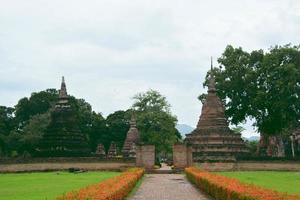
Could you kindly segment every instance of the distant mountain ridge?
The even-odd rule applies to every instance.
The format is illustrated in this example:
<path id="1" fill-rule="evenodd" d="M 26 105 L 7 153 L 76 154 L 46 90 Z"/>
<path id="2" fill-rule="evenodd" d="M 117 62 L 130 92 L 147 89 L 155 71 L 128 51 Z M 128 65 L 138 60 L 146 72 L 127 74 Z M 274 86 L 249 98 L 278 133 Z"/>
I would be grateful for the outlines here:
<path id="1" fill-rule="evenodd" d="M 185 135 L 192 132 L 195 128 L 192 127 L 186 124 L 178 124 L 177 123 L 176 128 L 181 134 L 184 139 L 185 137 Z"/>
<path id="2" fill-rule="evenodd" d="M 252 136 L 248 138 L 245 138 L 249 141 L 259 141 L 260 139 L 260 137 L 258 136 Z"/>

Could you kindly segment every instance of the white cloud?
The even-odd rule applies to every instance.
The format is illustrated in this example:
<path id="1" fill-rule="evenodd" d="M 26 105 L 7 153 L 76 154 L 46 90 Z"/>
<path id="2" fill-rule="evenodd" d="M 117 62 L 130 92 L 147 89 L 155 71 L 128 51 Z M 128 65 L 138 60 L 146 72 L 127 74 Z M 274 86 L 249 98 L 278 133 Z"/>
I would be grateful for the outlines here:
<path id="1" fill-rule="evenodd" d="M 84 98 L 93 105 L 94 109 L 106 115 L 116 110 L 129 108 L 132 103 L 131 97 L 138 92 L 144 91 L 150 88 L 158 90 L 165 95 L 172 105 L 172 111 L 178 116 L 179 122 L 195 126 L 201 110 L 201 105 L 197 98 L 198 94 L 204 92 L 202 85 L 206 72 L 209 68 L 209 56 L 219 57 L 228 43 L 248 50 L 259 49 L 266 49 L 273 45 L 290 43 L 299 44 L 300 27 L 298 25 L 300 21 L 300 3 L 296 0 L 276 0 L 256 1 L 250 0 L 240 1 L 236 0 L 224 1 L 213 0 L 209 1 L 190 0 L 184 1 L 133 0 L 129 1 L 119 0 L 86 1 L 72 0 L 65 1 L 55 0 L 50 1 L 42 0 L 12 0 L 8 1 L 0 0 L 0 77 L 0 105 L 15 105 L 18 99 L 24 96 L 29 96 L 31 92 L 59 86 L 60 75 L 65 75 L 70 93 L 79 97 Z M 247 124 L 248 135 L 252 131 Z"/>

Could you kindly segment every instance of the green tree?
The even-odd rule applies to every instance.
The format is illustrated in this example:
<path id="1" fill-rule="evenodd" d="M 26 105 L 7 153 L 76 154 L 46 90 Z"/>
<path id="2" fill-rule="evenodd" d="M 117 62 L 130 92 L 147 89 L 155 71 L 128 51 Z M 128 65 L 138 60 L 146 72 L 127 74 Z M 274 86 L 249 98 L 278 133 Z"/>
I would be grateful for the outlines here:
<path id="1" fill-rule="evenodd" d="M 31 154 L 32 155 L 34 154 L 36 149 L 46 130 L 50 122 L 50 113 L 48 110 L 48 112 L 41 114 L 37 114 L 31 117 L 28 122 L 23 129 L 23 132 L 21 136 L 20 141 L 22 144 L 22 146 L 20 150 L 19 148 L 19 152 L 27 152 Z"/>
<path id="2" fill-rule="evenodd" d="M 14 128 L 15 126 L 15 122 L 13 114 L 14 112 L 14 108 L 2 106 L 0 106 L 0 156 L 2 155 L 6 155 L 8 150 L 7 142 L 7 138 L 10 133 Z"/>
<path id="3" fill-rule="evenodd" d="M 149 90 L 148 92 L 142 93 L 137 94 L 134 98 L 135 101 L 133 105 L 133 109 L 136 110 L 137 116 L 137 122 L 138 128 L 140 132 L 142 142 L 155 145 L 157 155 L 161 154 L 164 155 L 168 154 L 172 152 L 172 145 L 180 139 L 177 131 L 175 127 L 177 122 L 177 118 L 171 114 L 170 109 L 170 104 L 167 102 L 166 97 L 162 96 L 159 92 L 153 90 Z"/>
<path id="4" fill-rule="evenodd" d="M 106 122 L 101 113 L 97 113 L 93 112 L 92 115 L 90 129 L 88 132 L 88 137 L 90 146 L 93 152 L 96 151 L 96 148 L 99 143 L 101 143 L 106 147 L 104 148 L 108 148 L 109 144 L 109 140 L 108 133 L 109 135 L 108 129 L 106 125 Z"/>
<path id="5" fill-rule="evenodd" d="M 106 120 L 107 128 L 108 126 L 109 135 L 108 135 L 110 142 L 114 141 L 116 144 L 119 151 L 122 149 L 124 142 L 126 138 L 126 135 L 129 129 L 129 123 L 131 115 L 131 111 L 129 110 L 125 111 L 119 110 L 121 111 L 117 111 L 107 116 Z"/>
<path id="6" fill-rule="evenodd" d="M 48 90 L 32 93 L 29 98 L 25 97 L 19 100 L 16 106 L 15 107 L 15 116 L 20 128 L 22 128 L 30 118 L 30 117 L 35 115 L 38 114 L 42 114 L 48 111 L 56 102 L 58 98 L 58 90 L 54 89 L 46 89 Z"/>
<path id="7" fill-rule="evenodd" d="M 284 133 L 286 129 L 290 129 L 299 123 L 300 115 L 300 103 L 299 99 L 300 95 L 300 55 L 299 46 L 285 45 L 287 46 L 276 46 L 271 48 L 266 53 L 262 50 L 253 51 L 249 53 L 240 48 L 235 48 L 231 46 L 227 46 L 223 54 L 218 60 L 221 66 L 213 71 L 216 78 L 216 86 L 219 97 L 223 100 L 226 109 L 225 113 L 231 123 L 237 125 L 243 122 L 248 118 L 255 120 L 254 124 L 263 137 L 279 136 Z M 204 85 L 208 84 L 206 79 Z"/>

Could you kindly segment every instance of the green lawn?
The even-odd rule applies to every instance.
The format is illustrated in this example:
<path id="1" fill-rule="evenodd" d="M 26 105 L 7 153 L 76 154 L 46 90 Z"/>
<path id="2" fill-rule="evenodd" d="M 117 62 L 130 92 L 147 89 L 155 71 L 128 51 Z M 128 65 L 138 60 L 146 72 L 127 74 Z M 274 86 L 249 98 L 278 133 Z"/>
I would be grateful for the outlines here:
<path id="1" fill-rule="evenodd" d="M 249 171 L 245 172 L 221 172 L 220 174 L 234 178 L 238 179 L 242 182 L 249 183 L 279 191 L 284 192 L 291 194 L 300 194 L 300 172 L 285 172 L 265 171 Z"/>
<path id="2" fill-rule="evenodd" d="M 0 174 L 0 200 L 52 200 L 61 195 L 69 191 L 73 190 L 78 189 L 87 185 L 99 182 L 106 179 L 121 174 L 117 172 L 92 172 L 80 173 L 76 174 L 65 172 L 46 172 L 44 173 L 28 173 L 6 174 Z"/>

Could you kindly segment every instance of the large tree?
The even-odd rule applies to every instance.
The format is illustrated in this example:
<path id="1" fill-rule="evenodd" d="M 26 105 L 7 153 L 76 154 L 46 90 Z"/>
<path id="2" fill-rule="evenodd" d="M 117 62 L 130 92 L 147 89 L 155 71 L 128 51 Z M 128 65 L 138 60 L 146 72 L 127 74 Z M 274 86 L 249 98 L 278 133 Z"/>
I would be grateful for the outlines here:
<path id="1" fill-rule="evenodd" d="M 31 117 L 37 114 L 42 114 L 48 111 L 56 102 L 58 98 L 58 90 L 54 89 L 48 89 L 46 90 L 32 93 L 30 97 L 29 98 L 25 97 L 19 100 L 16 106 L 15 107 L 15 116 L 20 128 L 23 128 Z"/>
<path id="2" fill-rule="evenodd" d="M 0 157 L 2 153 L 3 154 L 6 154 L 8 150 L 7 143 L 7 138 L 10 133 L 14 128 L 15 126 L 15 122 L 13 114 L 14 112 L 14 108 L 2 106 L 0 106 Z"/>
<path id="3" fill-rule="evenodd" d="M 248 118 L 254 119 L 255 123 L 253 124 L 262 135 L 261 144 L 266 145 L 268 155 L 276 156 L 277 155 L 283 155 L 282 149 L 279 149 L 283 146 L 280 136 L 299 123 L 300 115 L 300 53 L 299 46 L 285 45 L 287 46 L 277 46 L 273 47 L 268 51 L 259 50 L 250 52 L 245 51 L 241 48 L 235 48 L 228 45 L 223 54 L 218 60 L 220 67 L 214 69 L 214 73 L 216 80 L 217 93 L 224 102 L 226 110 L 225 112 L 231 123 L 236 125 L 243 122 Z M 206 79 L 204 85 L 208 84 Z M 273 145 L 275 141 L 276 145 Z"/>
<path id="4" fill-rule="evenodd" d="M 116 144 L 119 151 L 121 151 L 122 148 L 125 140 L 126 139 L 126 135 L 129 129 L 129 123 L 131 115 L 131 111 L 129 110 L 125 111 L 119 110 L 121 111 L 117 111 L 107 116 L 106 121 L 107 126 L 109 134 L 108 136 L 111 143 L 113 140 Z"/>
<path id="5" fill-rule="evenodd" d="M 136 110 L 137 116 L 137 122 L 138 128 L 140 132 L 142 142 L 155 145 L 157 155 L 161 154 L 164 155 L 168 154 L 172 152 L 172 145 L 180 139 L 177 131 L 175 127 L 177 120 L 175 116 L 171 114 L 170 108 L 170 104 L 167 102 L 166 97 L 162 96 L 158 91 L 150 90 L 144 93 L 140 93 L 134 96 L 135 101 L 133 105 L 133 109 Z"/>

